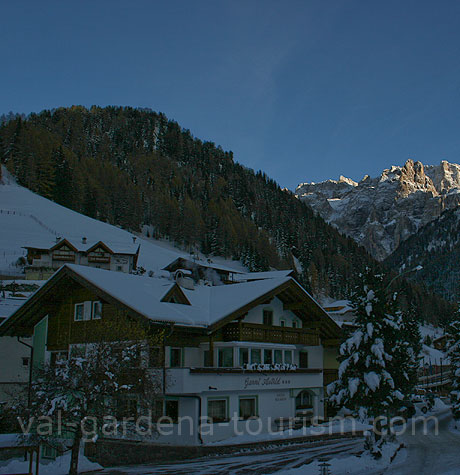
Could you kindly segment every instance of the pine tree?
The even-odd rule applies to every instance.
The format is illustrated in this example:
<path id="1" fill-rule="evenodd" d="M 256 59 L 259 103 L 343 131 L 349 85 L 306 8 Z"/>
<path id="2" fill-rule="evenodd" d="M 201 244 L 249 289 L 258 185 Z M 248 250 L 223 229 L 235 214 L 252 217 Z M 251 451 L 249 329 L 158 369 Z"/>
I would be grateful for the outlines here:
<path id="1" fill-rule="evenodd" d="M 457 316 L 457 319 L 453 320 L 450 325 L 448 330 L 449 338 L 447 354 L 449 356 L 453 374 L 452 379 L 451 401 L 452 401 L 451 411 L 457 427 L 460 423 L 460 321 Z"/>
<path id="2" fill-rule="evenodd" d="M 339 407 L 345 407 L 358 415 L 360 419 L 364 420 L 370 417 L 379 420 L 376 426 L 378 443 L 371 448 L 377 456 L 380 452 L 380 447 L 384 440 L 379 438 L 383 428 L 383 422 L 378 416 L 389 418 L 394 415 L 401 404 L 404 396 L 395 385 L 395 379 L 390 371 L 394 370 L 393 359 L 393 349 L 397 344 L 398 320 L 392 316 L 393 310 L 388 302 L 382 275 L 376 275 L 368 269 L 363 278 L 363 283 L 357 287 L 352 297 L 352 304 L 356 317 L 355 324 L 357 328 L 351 336 L 343 342 L 340 348 L 340 356 L 339 379 L 329 385 L 328 390 L 331 403 Z"/>

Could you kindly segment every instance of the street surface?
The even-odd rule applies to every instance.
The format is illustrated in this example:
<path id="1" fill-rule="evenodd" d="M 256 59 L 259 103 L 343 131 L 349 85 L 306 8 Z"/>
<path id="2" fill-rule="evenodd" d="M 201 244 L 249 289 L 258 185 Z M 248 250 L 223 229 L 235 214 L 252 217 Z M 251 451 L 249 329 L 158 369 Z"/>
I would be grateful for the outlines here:
<path id="1" fill-rule="evenodd" d="M 353 439 L 339 439 L 330 441 L 274 447 L 272 450 L 261 452 L 247 450 L 243 453 L 204 457 L 175 463 L 142 465 L 112 468 L 106 469 L 98 473 L 114 475 L 129 474 L 146 475 L 224 475 L 269 474 L 281 470 L 296 468 L 309 463 L 316 459 L 327 460 L 333 457 L 338 458 L 360 453 L 363 449 L 363 437 Z"/>

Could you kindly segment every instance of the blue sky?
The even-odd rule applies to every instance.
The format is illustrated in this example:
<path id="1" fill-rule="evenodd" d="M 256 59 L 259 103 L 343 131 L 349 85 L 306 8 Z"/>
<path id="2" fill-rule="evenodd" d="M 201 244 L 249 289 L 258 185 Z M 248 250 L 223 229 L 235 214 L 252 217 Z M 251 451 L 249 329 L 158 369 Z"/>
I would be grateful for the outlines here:
<path id="1" fill-rule="evenodd" d="M 146 107 L 163 112 L 201 139 L 210 140 L 233 152 L 236 160 L 252 168 L 264 170 L 282 185 L 292 189 L 301 181 L 318 181 L 343 175 L 359 180 L 366 174 L 377 175 L 383 168 L 404 163 L 408 157 L 431 165 L 443 159 L 460 163 L 460 1 L 361 0 L 325 1 L 218 0 L 156 1 L 129 0 L 65 1 L 15 1 L 0 2 L 0 112 L 28 112 L 72 104 L 123 105 Z"/>

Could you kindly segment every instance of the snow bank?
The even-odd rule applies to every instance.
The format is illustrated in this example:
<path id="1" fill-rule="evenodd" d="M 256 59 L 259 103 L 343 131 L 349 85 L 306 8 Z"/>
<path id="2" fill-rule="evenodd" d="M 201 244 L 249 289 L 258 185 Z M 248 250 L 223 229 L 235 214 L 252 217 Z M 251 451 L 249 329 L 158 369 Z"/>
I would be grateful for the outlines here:
<path id="1" fill-rule="evenodd" d="M 45 461 L 42 459 L 40 463 L 39 470 L 40 475 L 66 475 L 69 471 L 71 454 L 70 452 L 62 456 L 58 457 L 53 461 Z M 14 459 L 9 461 L 8 461 L 6 465 L 2 465 L 3 461 L 0 461 L 0 473 L 28 473 L 29 466 L 29 462 L 22 459 Z M 80 454 L 78 468 L 80 472 L 103 469 L 99 464 L 91 462 L 84 456 Z"/>

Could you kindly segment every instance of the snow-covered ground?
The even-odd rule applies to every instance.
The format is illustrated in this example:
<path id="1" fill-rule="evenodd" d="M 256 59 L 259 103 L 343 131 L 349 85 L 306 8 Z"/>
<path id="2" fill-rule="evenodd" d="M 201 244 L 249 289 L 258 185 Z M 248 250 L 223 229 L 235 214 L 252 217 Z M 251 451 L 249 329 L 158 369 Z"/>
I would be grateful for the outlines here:
<path id="1" fill-rule="evenodd" d="M 65 475 L 69 473 L 70 461 L 71 454 L 70 452 L 53 460 L 41 460 L 39 467 L 39 475 Z M 29 467 L 29 462 L 22 459 L 15 459 L 7 461 L 0 461 L 0 474 L 24 474 L 28 473 Z M 79 472 L 95 471 L 102 468 L 99 464 L 91 462 L 85 457 L 82 454 L 79 459 Z M 35 472 L 35 458 L 34 460 L 34 474 Z"/>
<path id="2" fill-rule="evenodd" d="M 34 193 L 27 189 L 17 185 L 9 173 L 3 167 L 3 184 L 0 180 L 0 273 L 18 275 L 18 268 L 13 264 L 26 253 L 23 247 L 38 242 L 51 242 L 59 237 L 80 241 L 82 237 L 86 237 L 88 242 L 101 240 L 121 247 L 125 245 L 132 245 L 133 234 L 117 227 L 88 217 L 61 206 Z M 152 269 L 155 273 L 178 257 L 190 257 L 188 253 L 175 248 L 171 242 L 150 239 L 143 236 L 137 236 L 136 243 L 141 245 L 138 265 L 143 267 L 148 271 Z M 214 263 L 228 266 L 236 270 L 247 272 L 240 262 L 218 258 L 213 258 Z"/>

